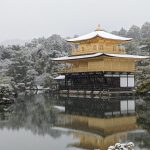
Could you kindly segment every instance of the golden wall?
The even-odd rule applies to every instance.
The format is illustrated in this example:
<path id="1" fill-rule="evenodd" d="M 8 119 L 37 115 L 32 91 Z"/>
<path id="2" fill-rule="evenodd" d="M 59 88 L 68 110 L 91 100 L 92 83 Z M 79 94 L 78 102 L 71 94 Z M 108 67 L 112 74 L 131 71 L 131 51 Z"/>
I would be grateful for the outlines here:
<path id="1" fill-rule="evenodd" d="M 113 58 L 109 58 L 105 57 L 107 58 L 96 59 L 84 60 L 81 61 L 81 60 L 77 62 L 71 62 L 71 67 L 67 69 L 67 68 L 63 71 L 66 72 L 95 72 L 104 71 L 125 72 L 135 72 L 135 64 L 134 60 L 126 59 Z"/>
<path id="2" fill-rule="evenodd" d="M 121 54 L 125 54 L 125 49 L 117 44 L 120 44 L 112 40 L 106 40 L 98 38 L 96 39 L 95 39 L 91 41 L 92 40 L 88 40 L 85 42 L 81 42 L 79 45 L 78 49 L 76 49 L 72 51 L 72 55 L 79 55 L 88 54 L 100 52 L 102 53 L 106 53 Z"/>

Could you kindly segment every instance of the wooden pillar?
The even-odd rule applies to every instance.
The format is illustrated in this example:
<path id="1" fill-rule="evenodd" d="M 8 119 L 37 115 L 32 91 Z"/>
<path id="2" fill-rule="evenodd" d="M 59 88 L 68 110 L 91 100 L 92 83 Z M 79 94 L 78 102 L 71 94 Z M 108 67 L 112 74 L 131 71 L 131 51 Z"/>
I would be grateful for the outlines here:
<path id="1" fill-rule="evenodd" d="M 129 109 L 128 106 L 128 99 L 127 102 L 127 115 L 129 113 L 128 110 Z"/>
<path id="2" fill-rule="evenodd" d="M 109 76 L 110 80 L 110 84 L 109 82 L 110 91 L 113 87 L 113 85 L 112 81 L 113 83 L 112 73 L 110 73 L 110 78 Z"/>
<path id="3" fill-rule="evenodd" d="M 90 84 L 89 72 L 88 74 L 87 72 L 87 90 L 89 90 Z"/>
<path id="4" fill-rule="evenodd" d="M 128 87 L 128 75 L 129 73 L 127 71 L 127 89 Z"/>
<path id="5" fill-rule="evenodd" d="M 105 85 L 104 87 L 105 83 L 105 80 L 104 73 L 102 73 L 102 87 L 104 91 L 104 89 Z"/>
<path id="6" fill-rule="evenodd" d="M 68 75 L 66 75 L 65 80 L 65 89 L 69 90 L 68 89 Z"/>
<path id="7" fill-rule="evenodd" d="M 70 89 L 72 89 L 72 75 L 70 75 Z"/>
<path id="8" fill-rule="evenodd" d="M 120 79 L 121 81 L 121 75 L 120 77 L 121 73 L 119 71 L 119 85 L 121 84 Z M 119 86 L 119 88 L 120 90 L 121 86 Z"/>
<path id="9" fill-rule="evenodd" d="M 67 78 L 67 74 L 65 77 L 65 90 L 66 88 L 67 80 L 66 82 Z"/>

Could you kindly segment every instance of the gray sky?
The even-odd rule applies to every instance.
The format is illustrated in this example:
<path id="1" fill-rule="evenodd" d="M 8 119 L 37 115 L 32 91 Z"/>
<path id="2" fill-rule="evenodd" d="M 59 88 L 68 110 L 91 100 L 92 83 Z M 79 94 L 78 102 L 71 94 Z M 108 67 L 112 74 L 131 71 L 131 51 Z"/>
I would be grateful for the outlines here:
<path id="1" fill-rule="evenodd" d="M 145 22 L 150 20 L 150 0 L 0 0 L 0 41 L 17 38 L 24 39 L 29 39 L 36 38 L 44 36 L 47 37 L 54 33 L 58 34 L 62 36 L 72 36 L 75 34 L 79 35 L 93 31 L 97 25 L 97 24 L 101 24 L 103 28 L 109 31 L 118 30 L 122 27 L 128 28 L 134 24 L 140 26 Z"/>

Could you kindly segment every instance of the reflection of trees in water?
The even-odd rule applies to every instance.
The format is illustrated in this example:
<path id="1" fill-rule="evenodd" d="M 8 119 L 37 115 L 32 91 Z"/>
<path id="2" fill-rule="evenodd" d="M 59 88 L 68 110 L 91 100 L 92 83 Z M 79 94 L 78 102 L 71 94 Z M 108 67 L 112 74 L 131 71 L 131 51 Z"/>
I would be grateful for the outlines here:
<path id="1" fill-rule="evenodd" d="M 147 131 L 145 135 L 141 140 L 140 147 L 143 148 L 150 148 L 150 96 L 145 97 L 143 98 L 144 102 L 143 104 L 138 106 L 137 108 L 137 112 L 138 116 L 137 123 L 139 125 L 144 129 Z"/>
<path id="2" fill-rule="evenodd" d="M 8 117 L 2 119 L 2 116 L 1 119 L 0 124 L 0 128 L 5 128 L 17 130 L 23 128 L 29 130 L 30 130 L 35 134 L 43 135 L 48 134 L 55 138 L 60 136 L 60 132 L 51 129 L 51 128 L 56 121 L 57 123 L 57 112 L 52 109 L 52 101 L 49 96 L 45 95 L 27 95 L 23 96 L 20 96 L 17 100 L 15 104 L 9 108 L 10 112 L 9 115 L 7 115 L 5 114 L 7 113 L 3 111 L 5 117 L 5 115 Z"/>

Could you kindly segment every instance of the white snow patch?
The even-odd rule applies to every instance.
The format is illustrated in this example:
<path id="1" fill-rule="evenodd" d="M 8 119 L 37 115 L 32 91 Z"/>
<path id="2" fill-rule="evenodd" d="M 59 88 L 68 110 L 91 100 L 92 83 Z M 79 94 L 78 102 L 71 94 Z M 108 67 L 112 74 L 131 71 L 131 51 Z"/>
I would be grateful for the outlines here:
<path id="1" fill-rule="evenodd" d="M 61 80 L 65 79 L 65 75 L 60 75 L 55 78 L 53 79 L 57 80 Z"/>
<path id="2" fill-rule="evenodd" d="M 58 106 L 56 105 L 52 107 L 62 112 L 66 111 L 65 110 L 65 107 L 61 106 Z"/>

